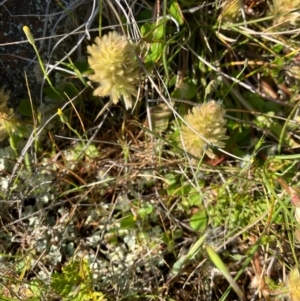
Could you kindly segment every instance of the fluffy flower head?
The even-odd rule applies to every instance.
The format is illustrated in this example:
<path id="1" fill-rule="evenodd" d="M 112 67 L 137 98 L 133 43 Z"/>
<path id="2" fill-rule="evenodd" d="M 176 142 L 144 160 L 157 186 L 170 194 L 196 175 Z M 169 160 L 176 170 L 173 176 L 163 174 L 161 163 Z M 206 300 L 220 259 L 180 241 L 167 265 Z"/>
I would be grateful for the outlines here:
<path id="1" fill-rule="evenodd" d="M 299 11 L 300 7 L 300 0 L 273 0 L 273 5 L 271 8 L 272 14 L 273 12 L 274 17 L 273 21 L 274 25 L 283 26 L 291 25 L 294 26 L 300 25 L 298 21 L 300 15 Z"/>
<path id="2" fill-rule="evenodd" d="M 224 118 L 225 111 L 221 104 L 215 101 L 209 101 L 193 108 L 184 118 L 188 125 L 182 124 L 181 131 L 182 141 L 184 144 L 184 148 L 191 154 L 195 156 L 200 158 L 205 153 L 209 157 L 213 159 L 215 155 L 212 150 L 208 146 L 208 142 L 214 146 L 222 148 L 226 146 L 224 140 L 228 139 L 228 136 L 225 135 L 226 131 L 226 121 Z M 198 134 L 194 133 L 197 132 Z M 203 137 L 204 139 L 200 138 Z"/>
<path id="3" fill-rule="evenodd" d="M 88 60 L 89 65 L 94 72 L 94 74 L 90 75 L 89 79 L 100 84 L 100 86 L 94 90 L 94 96 L 109 96 L 115 105 L 119 100 L 122 96 L 127 110 L 132 107 L 132 96 L 136 96 L 137 92 L 136 85 L 139 79 L 139 67 L 133 47 L 128 42 L 125 36 L 117 34 L 117 32 L 113 31 L 102 37 L 96 37 L 95 44 L 88 46 L 87 51 L 89 55 Z"/>
<path id="4" fill-rule="evenodd" d="M 229 0 L 225 0 L 224 3 L 221 14 L 220 13 L 219 20 L 232 23 L 237 22 L 241 19 L 242 15 L 241 14 L 241 10 L 243 7 L 242 1 Z"/>
<path id="5" fill-rule="evenodd" d="M 288 277 L 288 290 L 292 301 L 300 301 L 300 275 L 299 270 L 297 266 L 296 266 L 292 268 Z"/>
<path id="6" fill-rule="evenodd" d="M 4 112 L 8 110 L 7 105 L 7 103 L 10 97 L 10 92 L 5 92 L 3 87 L 1 88 L 0 89 L 0 111 L 3 112 Z"/>
<path id="7" fill-rule="evenodd" d="M 5 92 L 3 87 L 0 90 L 0 142 L 4 140 L 9 136 L 9 132 L 14 132 L 18 124 L 18 123 L 14 117 L 13 118 L 14 113 L 13 109 L 7 107 L 7 101 L 9 100 L 10 94 L 9 92 Z"/>

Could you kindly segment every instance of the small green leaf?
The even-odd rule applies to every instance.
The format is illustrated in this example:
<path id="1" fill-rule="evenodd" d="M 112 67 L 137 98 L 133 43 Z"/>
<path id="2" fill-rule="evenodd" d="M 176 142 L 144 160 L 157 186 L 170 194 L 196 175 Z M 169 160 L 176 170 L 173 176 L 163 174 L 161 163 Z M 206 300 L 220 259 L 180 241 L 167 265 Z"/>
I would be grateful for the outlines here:
<path id="1" fill-rule="evenodd" d="M 17 109 L 17 112 L 23 116 L 27 117 L 32 118 L 32 105 L 28 99 L 22 99 Z M 35 111 L 35 108 L 34 109 Z"/>
<path id="2" fill-rule="evenodd" d="M 144 23 L 146 24 L 142 25 L 141 30 L 141 34 L 143 38 L 143 39 L 147 39 L 151 37 L 150 33 L 151 33 L 152 28 L 153 30 L 153 24 L 148 23 Z"/>
<path id="3" fill-rule="evenodd" d="M 192 216 L 190 220 L 190 224 L 191 228 L 197 231 L 205 230 L 207 225 L 207 216 L 205 210 L 199 210 L 197 213 Z"/>
<path id="4" fill-rule="evenodd" d="M 274 51 L 277 55 L 278 54 L 284 49 L 284 45 L 278 44 L 276 44 L 271 48 L 273 52 Z"/>
<path id="5" fill-rule="evenodd" d="M 45 87 L 43 90 L 43 91 L 46 95 L 48 97 L 53 100 L 57 100 L 59 101 L 66 100 L 65 94 L 64 96 L 63 93 L 61 90 L 57 90 L 55 91 L 50 87 Z"/>
<path id="6" fill-rule="evenodd" d="M 164 21 L 162 20 L 157 24 L 149 23 L 145 23 L 141 28 L 141 32 L 143 39 L 150 43 L 162 41 L 164 34 Z"/>
<path id="7" fill-rule="evenodd" d="M 202 203 L 202 198 L 198 190 L 197 189 L 190 186 L 187 199 L 188 199 L 189 206 L 191 207 L 193 206 L 200 207 Z M 204 185 L 202 181 L 200 180 L 198 183 L 199 187 L 203 187 Z"/>
<path id="8" fill-rule="evenodd" d="M 149 53 L 148 54 L 145 58 L 145 63 L 149 62 L 153 63 L 157 63 L 161 57 L 163 53 L 163 45 L 160 43 L 152 43 L 150 47 Z"/>
<path id="9" fill-rule="evenodd" d="M 140 209 L 139 208 L 138 214 L 143 220 L 147 218 L 153 211 L 154 209 L 153 205 L 149 204 L 146 205 L 146 206 Z"/>
<path id="10" fill-rule="evenodd" d="M 169 13 L 170 13 L 172 17 L 174 17 L 179 24 L 182 25 L 184 22 L 183 16 L 179 5 L 177 1 L 176 0 L 172 0 L 169 9 Z"/>
<path id="11" fill-rule="evenodd" d="M 120 223 L 120 227 L 123 229 L 130 228 L 134 228 L 136 223 L 136 218 L 132 215 L 128 215 L 130 216 L 127 216 L 123 218 L 122 219 Z"/>
<path id="12" fill-rule="evenodd" d="M 166 183 L 167 183 L 168 186 L 174 185 L 178 182 L 179 178 L 177 174 L 173 173 L 169 173 L 167 174 L 166 174 L 164 178 Z"/>
<path id="13" fill-rule="evenodd" d="M 141 10 L 136 19 L 137 23 L 139 24 L 145 21 L 145 20 L 149 20 L 151 19 L 153 15 L 153 11 L 149 9 L 145 9 Z"/>
<path id="14" fill-rule="evenodd" d="M 95 145 L 93 144 L 91 144 L 87 146 L 85 150 L 85 155 L 90 159 L 91 159 L 95 158 L 99 156 L 99 151 Z"/>
<path id="15" fill-rule="evenodd" d="M 196 95 L 198 87 L 194 80 L 189 78 L 185 78 L 180 86 L 177 87 L 171 94 L 172 97 L 174 98 L 181 99 L 185 99 L 189 100 L 193 98 Z"/>

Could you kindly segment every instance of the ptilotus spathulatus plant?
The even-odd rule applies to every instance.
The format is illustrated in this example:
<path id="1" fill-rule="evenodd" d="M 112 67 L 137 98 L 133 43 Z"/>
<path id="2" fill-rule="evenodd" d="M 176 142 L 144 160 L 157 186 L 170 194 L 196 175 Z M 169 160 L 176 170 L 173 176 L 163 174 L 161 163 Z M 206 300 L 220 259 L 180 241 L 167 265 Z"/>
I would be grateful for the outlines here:
<path id="1" fill-rule="evenodd" d="M 212 159 L 216 156 L 209 147 L 209 144 L 216 147 L 224 148 L 225 144 L 224 140 L 229 139 L 226 135 L 226 121 L 224 118 L 225 111 L 221 103 L 212 100 L 206 103 L 204 103 L 193 108 L 184 118 L 184 119 L 188 125 L 183 124 L 181 128 L 181 135 L 183 144 L 185 150 L 196 157 L 200 158 L 205 154 Z"/>
<path id="2" fill-rule="evenodd" d="M 126 110 L 132 107 L 132 96 L 136 97 L 137 91 L 137 84 L 139 80 L 139 66 L 134 49 L 134 45 L 130 44 L 127 38 L 123 35 L 118 34 L 115 30 L 102 37 L 96 37 L 94 45 L 88 46 L 87 51 L 89 55 L 88 60 L 89 66 L 95 72 L 88 78 L 92 81 L 100 84 L 100 86 L 95 89 L 93 94 L 96 96 L 109 96 L 111 100 L 116 105 L 122 97 L 125 103 Z"/>
<path id="3" fill-rule="evenodd" d="M 300 5 L 300 1 L 298 0 L 273 0 L 273 4 L 271 7 L 271 11 L 273 15 L 273 24 L 279 26 L 285 26 L 290 25 L 295 26 L 299 25 L 299 20 L 300 12 L 299 14 Z"/>
<path id="4" fill-rule="evenodd" d="M 299 270 L 297 266 L 296 266 L 292 268 L 288 277 L 288 279 L 287 284 L 290 297 L 290 300 L 293 301 L 300 301 L 300 275 Z"/>
<path id="5" fill-rule="evenodd" d="M 9 92 L 4 92 L 4 88 L 0 88 L 0 142 L 8 138 L 10 132 L 14 132 L 16 129 L 18 125 L 18 121 L 14 118 L 14 111 L 12 108 L 8 108 L 7 105 L 7 101 L 9 100 L 10 94 Z"/>

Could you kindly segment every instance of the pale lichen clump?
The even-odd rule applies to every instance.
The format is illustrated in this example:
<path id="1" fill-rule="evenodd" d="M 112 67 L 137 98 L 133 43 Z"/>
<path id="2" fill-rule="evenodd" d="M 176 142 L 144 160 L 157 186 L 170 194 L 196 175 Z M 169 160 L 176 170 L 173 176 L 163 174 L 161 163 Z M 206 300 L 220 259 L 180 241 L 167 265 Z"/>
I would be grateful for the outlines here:
<path id="1" fill-rule="evenodd" d="M 299 25 L 299 20 L 298 22 L 300 15 L 299 11 L 300 9 L 300 0 L 273 0 L 273 4 L 271 8 L 272 13 L 274 17 L 273 22 L 274 25 L 279 26 L 285 26 L 290 25 L 295 26 Z"/>
<path id="2" fill-rule="evenodd" d="M 122 96 L 127 110 L 132 107 L 132 97 L 137 95 L 137 85 L 139 78 L 139 65 L 134 50 L 133 45 L 130 44 L 125 36 L 121 35 L 114 31 L 102 37 L 96 37 L 95 44 L 88 46 L 87 51 L 89 55 L 88 60 L 89 65 L 94 72 L 94 74 L 90 75 L 89 79 L 100 84 L 100 86 L 94 90 L 94 96 L 110 96 L 111 100 L 116 105 Z"/>
<path id="3" fill-rule="evenodd" d="M 9 134 L 10 133 L 15 131 L 18 124 L 18 121 L 12 116 L 14 116 L 14 112 L 12 108 L 8 108 L 7 105 L 7 101 L 9 100 L 10 94 L 9 92 L 5 92 L 3 87 L 0 90 L 0 142 L 8 138 Z"/>
<path id="4" fill-rule="evenodd" d="M 184 118 L 184 119 L 188 125 L 183 124 L 181 128 L 181 137 L 184 144 L 184 149 L 195 157 L 201 158 L 204 154 L 213 159 L 215 155 L 209 145 L 221 148 L 225 148 L 225 143 L 223 140 L 229 139 L 226 135 L 226 121 L 224 118 L 225 111 L 223 107 L 219 102 L 213 101 L 209 101 L 193 108 Z"/>

